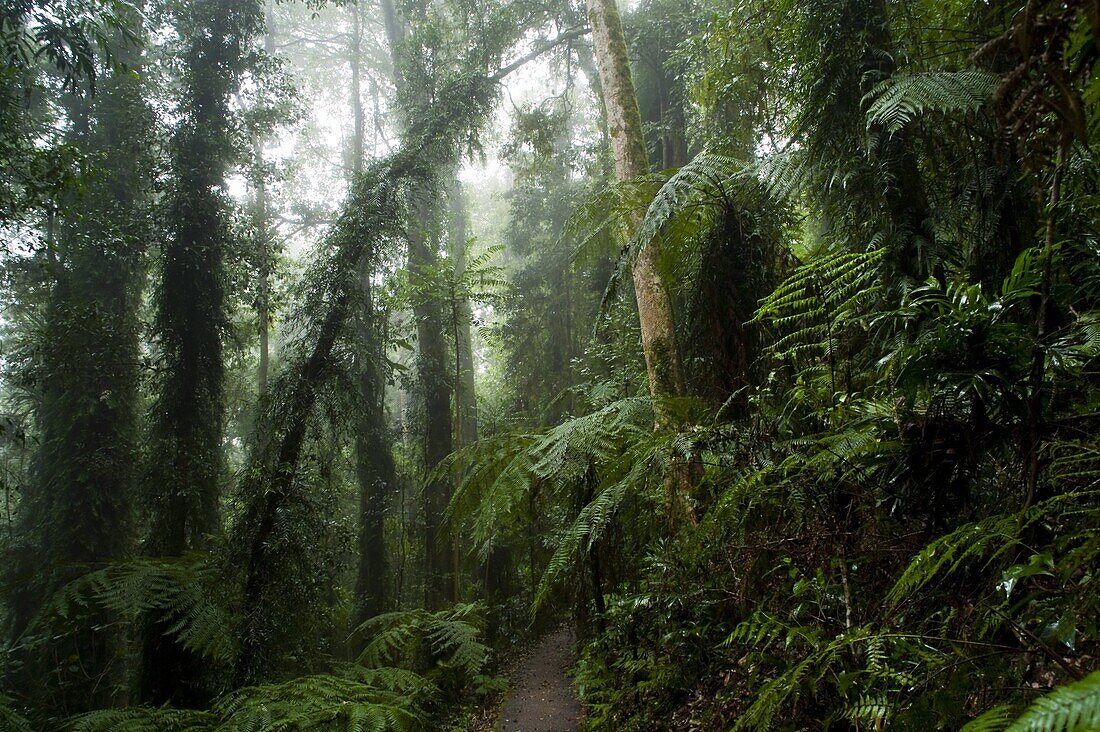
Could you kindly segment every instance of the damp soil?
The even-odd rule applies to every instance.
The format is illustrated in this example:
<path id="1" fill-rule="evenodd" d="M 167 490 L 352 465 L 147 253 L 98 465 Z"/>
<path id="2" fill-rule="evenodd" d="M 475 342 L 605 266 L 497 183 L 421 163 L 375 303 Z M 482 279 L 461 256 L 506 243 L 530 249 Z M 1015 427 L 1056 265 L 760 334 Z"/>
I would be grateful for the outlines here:
<path id="1" fill-rule="evenodd" d="M 510 677 L 511 687 L 496 726 L 496 732 L 577 732 L 582 718 L 582 708 L 569 672 L 573 660 L 574 634 L 571 628 L 563 627 L 546 635 L 537 642 L 517 665 Z"/>

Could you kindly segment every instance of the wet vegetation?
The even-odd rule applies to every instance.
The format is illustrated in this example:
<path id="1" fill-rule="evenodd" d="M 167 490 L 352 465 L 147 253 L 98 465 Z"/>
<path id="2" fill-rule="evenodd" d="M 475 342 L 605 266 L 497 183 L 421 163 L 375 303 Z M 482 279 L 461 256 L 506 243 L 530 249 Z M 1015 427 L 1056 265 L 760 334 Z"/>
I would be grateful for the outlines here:
<path id="1" fill-rule="evenodd" d="M 636 0 L 95 0 L 17 0 L 0 4 L 0 553 L 0 729 L 6 731 L 473 730 L 507 691 L 506 660 L 556 624 L 577 640 L 574 679 L 589 730 L 1100 730 L 1100 4 L 1092 0 Z"/>

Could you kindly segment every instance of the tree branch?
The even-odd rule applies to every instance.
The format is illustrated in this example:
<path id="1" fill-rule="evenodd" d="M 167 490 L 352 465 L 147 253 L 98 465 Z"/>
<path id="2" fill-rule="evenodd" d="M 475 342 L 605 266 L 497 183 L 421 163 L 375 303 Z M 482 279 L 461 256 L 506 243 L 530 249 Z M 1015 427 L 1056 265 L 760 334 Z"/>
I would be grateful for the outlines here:
<path id="1" fill-rule="evenodd" d="M 499 81 L 512 72 L 558 46 L 586 35 L 591 31 L 588 27 L 581 26 L 562 33 L 556 37 L 539 43 L 528 53 L 518 58 L 500 69 L 489 78 L 494 81 Z"/>

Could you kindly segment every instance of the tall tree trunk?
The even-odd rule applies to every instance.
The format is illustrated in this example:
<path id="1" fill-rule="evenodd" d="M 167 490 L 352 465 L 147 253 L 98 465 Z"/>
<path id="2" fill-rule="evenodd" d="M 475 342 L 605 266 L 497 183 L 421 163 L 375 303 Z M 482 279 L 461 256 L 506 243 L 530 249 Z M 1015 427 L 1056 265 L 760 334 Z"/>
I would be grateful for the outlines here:
<path id="1" fill-rule="evenodd" d="M 474 443 L 478 437 L 478 423 L 476 393 L 476 378 L 473 354 L 472 325 L 473 316 L 470 302 L 463 298 L 453 303 L 455 336 L 455 433 L 457 440 L 456 448 Z M 449 193 L 451 229 L 449 239 L 449 253 L 456 276 L 461 278 L 466 269 L 467 212 L 462 183 L 456 176 L 452 181 Z"/>
<path id="2" fill-rule="evenodd" d="M 360 399 L 356 429 L 355 453 L 360 496 L 359 561 L 356 585 L 356 606 L 353 621 L 357 625 L 387 609 L 387 568 L 384 523 L 387 496 L 396 481 L 396 470 L 385 424 L 385 323 L 389 314 L 376 311 L 371 282 L 375 264 L 372 257 L 364 257 L 360 265 L 360 302 L 357 314 L 356 333 Z M 350 55 L 351 77 L 351 104 L 354 118 L 351 169 L 354 177 L 361 175 L 365 154 L 365 114 L 362 102 L 361 16 L 357 5 L 350 7 L 352 23 Z"/>
<path id="3" fill-rule="evenodd" d="M 601 83 L 604 106 L 614 154 L 616 175 L 619 181 L 631 180 L 648 173 L 648 162 L 641 117 L 631 75 L 628 54 L 620 16 L 615 0 L 587 0 L 592 36 Z M 633 255 L 632 272 L 650 393 L 654 401 L 657 428 L 671 425 L 673 418 L 663 406 L 663 399 L 685 395 L 685 381 L 678 350 L 671 297 L 659 269 L 660 250 L 655 241 Z M 694 520 L 689 497 L 698 468 L 696 460 L 685 462 L 675 461 L 665 479 L 670 522 L 676 524 L 683 518 Z M 637 227 L 641 220 L 632 223 Z"/>
<path id="4" fill-rule="evenodd" d="M 258 384 L 258 396 L 262 399 L 268 392 L 270 362 L 271 289 L 273 272 L 273 240 L 274 234 L 268 205 L 265 164 L 265 140 L 257 139 L 254 143 L 254 153 L 259 174 L 256 183 L 256 215 L 255 226 L 260 245 L 260 260 L 257 310 L 259 345 Z M 274 58 L 276 50 L 274 0 L 265 0 L 265 27 L 264 44 L 265 52 L 269 58 Z"/>
<path id="5" fill-rule="evenodd" d="M 318 398 L 343 360 L 337 347 L 353 339 L 348 322 L 354 318 L 361 285 L 360 264 L 393 236 L 405 217 L 406 190 L 437 168 L 453 149 L 456 131 L 468 130 L 481 123 L 489 103 L 488 80 L 450 93 L 440 112 L 417 120 L 398 151 L 362 175 L 354 184 L 331 238 L 334 250 L 325 271 L 332 274 L 322 291 L 314 294 L 306 308 L 317 316 L 304 336 L 312 341 L 288 352 L 303 354 L 287 365 L 278 403 L 271 413 L 271 437 L 255 455 L 240 489 L 245 498 L 245 511 L 235 524 L 231 543 L 236 565 L 243 568 L 242 618 L 238 627 L 239 648 L 234 675 L 237 684 L 246 685 L 270 678 L 286 660 L 286 629 L 300 620 L 300 608 L 287 603 L 287 585 L 297 580 L 296 567 L 285 560 L 300 551 L 283 540 L 297 525 L 292 512 L 309 498 L 296 478 L 311 421 L 315 418 Z M 458 104 L 454 98 L 459 94 L 472 104 Z M 443 423 L 449 437 L 449 423 Z"/>
<path id="6" fill-rule="evenodd" d="M 78 99 L 75 117 L 91 122 L 77 126 L 77 145 L 102 159 L 84 194 L 72 202 L 59 233 L 58 257 L 52 271 L 56 277 L 45 308 L 42 350 L 43 388 L 36 415 L 40 438 L 31 484 L 20 509 L 20 530 L 5 578 L 12 589 L 9 622 L 13 644 L 8 668 L 16 673 L 6 680 L 37 703 L 67 715 L 124 702 L 119 693 L 125 670 L 117 616 L 93 609 L 75 615 L 73 632 L 56 632 L 47 625 L 38 629 L 38 640 L 24 635 L 42 607 L 59 588 L 85 572 L 133 552 L 132 506 L 136 474 L 139 341 L 142 259 L 152 233 L 146 224 L 152 195 L 152 158 L 149 152 L 153 119 L 143 99 L 143 83 L 131 71 L 114 71 L 103 82 L 95 99 Z M 140 49 L 122 41 L 114 47 L 121 62 L 140 69 Z"/>
<path id="7" fill-rule="evenodd" d="M 420 293 L 412 310 L 417 323 L 418 356 L 417 363 L 418 381 L 423 394 L 424 418 L 424 451 L 425 469 L 431 473 L 452 450 L 451 395 L 447 352 L 444 334 L 443 304 L 437 294 Z M 452 543 L 442 535 L 442 518 L 450 499 L 450 483 L 445 477 L 437 476 L 424 487 L 423 510 L 426 570 L 425 605 L 428 609 L 437 609 L 455 600 L 453 571 L 454 559 Z M 438 268 L 438 258 L 433 249 L 436 241 L 430 232 L 410 221 L 409 247 L 409 267 L 415 282 L 424 283 L 428 273 Z M 422 222 L 433 212 L 425 191 L 414 192 L 413 218 Z"/>
<path id="8" fill-rule="evenodd" d="M 425 469 L 430 473 L 452 450 L 451 411 L 451 393 L 444 327 L 444 304 L 437 293 L 422 292 L 412 307 L 417 329 L 418 352 L 417 367 L 419 385 L 423 395 L 424 415 L 424 449 Z M 437 478 L 426 485 L 423 494 L 425 569 L 425 607 L 436 610 L 455 599 L 453 571 L 454 558 L 452 544 L 441 537 L 441 520 L 450 498 L 449 481 Z M 435 231 L 439 212 L 427 191 L 420 188 L 412 193 L 410 222 L 408 234 L 408 267 L 414 281 L 424 282 L 426 275 L 438 268 Z M 393 76 L 399 102 L 399 125 L 407 135 L 412 116 L 426 110 L 412 109 L 404 72 L 403 46 L 406 38 L 405 28 L 392 0 L 380 0 L 393 66 Z M 430 104 L 430 100 L 419 100 L 418 106 Z"/>
<path id="9" fill-rule="evenodd" d="M 269 382 L 270 360 L 270 329 L 271 321 L 270 296 L 271 282 L 270 243 L 271 231 L 269 225 L 266 189 L 266 181 L 261 177 L 257 184 L 256 195 L 256 230 L 261 250 L 259 254 L 261 258 L 259 276 L 259 288 L 257 306 L 259 349 L 257 376 L 257 394 L 261 400 L 267 395 Z M 255 155 L 263 177 L 264 155 L 262 142 L 257 142 Z"/>
<path id="10" fill-rule="evenodd" d="M 369 303 L 360 305 L 358 330 L 359 350 L 360 405 L 358 423 L 356 427 L 356 462 L 360 496 L 359 563 L 356 586 L 357 601 L 355 619 L 358 624 L 386 610 L 388 606 L 387 587 L 387 562 L 384 529 L 386 499 L 396 481 L 396 472 L 385 422 L 385 401 L 384 350 L 381 346 L 379 319 L 385 315 L 366 311 Z M 369 266 L 363 266 L 363 279 L 369 280 L 371 274 Z M 363 295 L 369 297 L 370 289 L 367 283 L 362 290 Z"/>
<path id="11" fill-rule="evenodd" d="M 349 101 L 353 115 L 353 132 L 350 151 L 351 159 L 350 167 L 353 179 L 359 176 L 363 171 L 365 151 L 365 113 L 362 100 L 362 22 L 358 4 L 354 3 L 349 6 L 351 22 L 349 53 L 349 64 L 351 73 L 350 96 Z"/>
<path id="12" fill-rule="evenodd" d="M 641 118 L 631 76 L 627 51 L 620 15 L 614 0 L 588 0 L 588 8 L 608 127 L 610 131 L 617 179 L 622 182 L 648 173 L 648 163 Z M 656 399 L 682 395 L 684 391 L 684 378 L 676 345 L 674 321 L 670 296 L 658 269 L 659 249 L 652 243 L 636 255 L 632 269 L 651 396 Z M 666 421 L 668 417 L 661 415 L 658 420 Z"/>
<path id="13" fill-rule="evenodd" d="M 145 551 L 156 556 L 177 556 L 208 545 L 208 537 L 222 532 L 219 507 L 224 413 L 224 371 L 221 336 L 228 320 L 225 292 L 225 265 L 229 220 L 221 188 L 234 157 L 229 102 L 238 87 L 248 45 L 263 20 L 260 0 L 197 0 L 180 8 L 179 27 L 184 43 L 183 119 L 172 141 L 174 179 L 168 207 L 170 234 L 164 248 L 156 323 L 165 368 L 153 419 L 152 527 Z M 204 664 L 169 635 L 170 622 L 155 622 L 147 629 L 142 686 L 144 699 L 154 703 L 201 704 L 206 696 L 202 679 Z"/>
<path id="14" fill-rule="evenodd" d="M 476 388 L 472 344 L 472 311 L 470 302 L 455 292 L 451 301 L 455 372 L 453 377 L 454 389 L 454 405 L 453 449 L 457 450 L 477 440 L 477 419 Z M 466 210 L 462 185 L 456 174 L 452 180 L 448 195 L 450 210 L 449 252 L 455 278 L 462 279 L 466 270 Z M 461 552 L 457 535 L 453 542 L 452 572 L 453 594 L 456 599 L 460 594 L 459 580 L 461 575 L 459 563 Z M 456 489 L 465 467 L 460 463 L 455 464 L 455 485 Z"/>

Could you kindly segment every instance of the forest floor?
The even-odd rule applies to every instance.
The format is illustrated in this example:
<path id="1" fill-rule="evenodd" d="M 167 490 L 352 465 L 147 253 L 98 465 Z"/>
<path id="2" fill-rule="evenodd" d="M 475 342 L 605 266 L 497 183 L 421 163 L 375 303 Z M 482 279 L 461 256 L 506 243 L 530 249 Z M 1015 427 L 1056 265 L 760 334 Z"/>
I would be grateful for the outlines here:
<path id="1" fill-rule="evenodd" d="M 516 665 L 510 676 L 511 688 L 496 726 L 496 732 L 577 732 L 582 716 L 582 708 L 571 678 L 568 673 L 573 661 L 574 633 L 571 627 L 564 626 L 540 638 Z"/>

